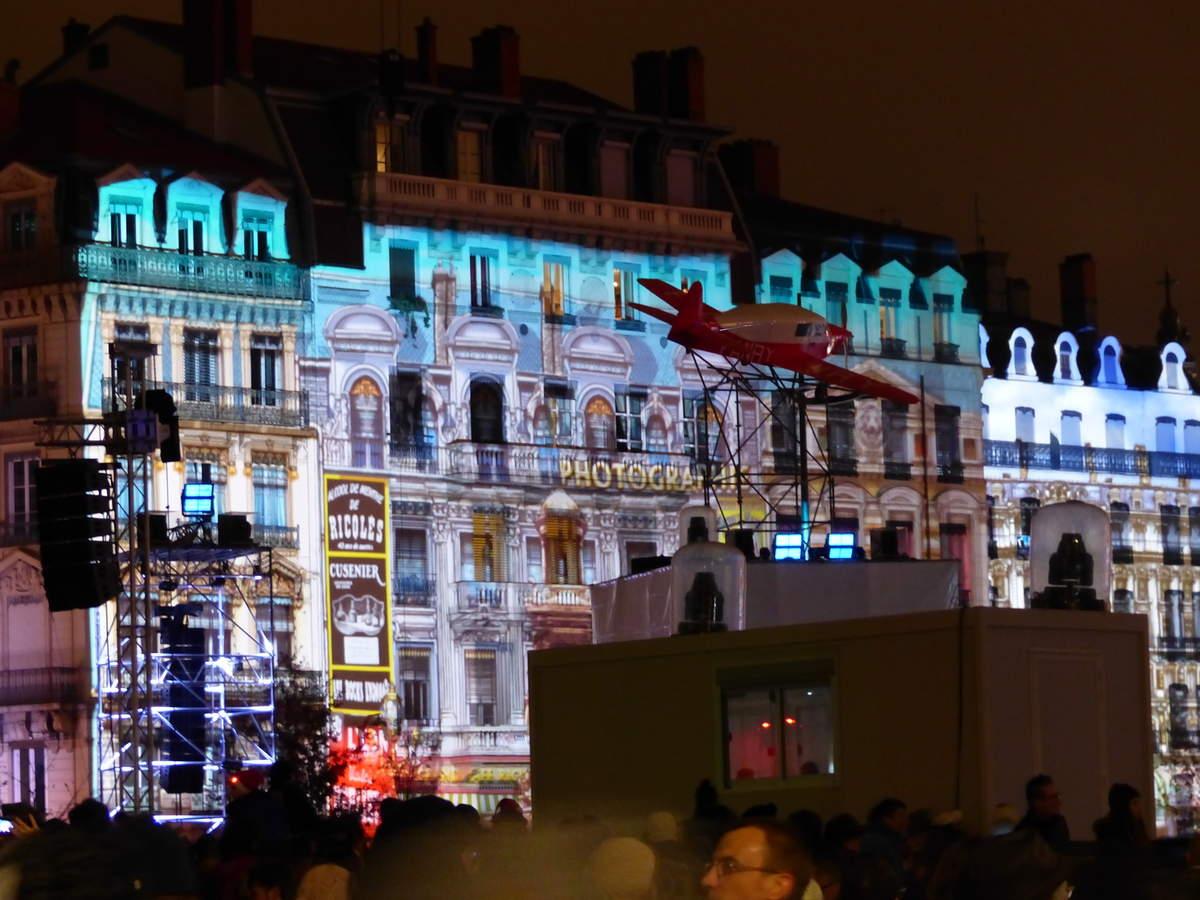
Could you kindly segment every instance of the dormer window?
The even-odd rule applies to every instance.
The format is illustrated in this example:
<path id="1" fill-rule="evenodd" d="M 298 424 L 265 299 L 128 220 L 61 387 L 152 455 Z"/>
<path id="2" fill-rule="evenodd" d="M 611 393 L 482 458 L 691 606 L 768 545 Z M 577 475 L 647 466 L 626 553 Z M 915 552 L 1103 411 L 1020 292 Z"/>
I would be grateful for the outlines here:
<path id="1" fill-rule="evenodd" d="M 1110 345 L 1104 347 L 1102 355 L 1102 373 L 1104 382 L 1110 384 L 1115 384 L 1119 382 L 1117 371 L 1117 355 L 1114 347 Z"/>
<path id="2" fill-rule="evenodd" d="M 1014 340 L 1013 351 L 1013 366 L 1015 374 L 1022 376 L 1027 375 L 1028 361 L 1028 347 L 1024 336 L 1019 336 Z"/>
<path id="3" fill-rule="evenodd" d="M 1167 389 L 1171 390 L 1175 390 L 1179 388 L 1179 360 L 1177 355 L 1173 352 L 1168 352 L 1164 358 L 1164 365 L 1166 385 Z"/>
<path id="4" fill-rule="evenodd" d="M 1059 360 L 1060 378 L 1063 380 L 1070 380 L 1072 376 L 1071 357 L 1071 348 L 1068 342 L 1064 341 L 1059 344 Z"/>
<path id="5" fill-rule="evenodd" d="M 482 181 L 483 172 L 482 167 L 482 130 L 466 128 L 458 130 L 456 134 L 457 180 L 467 182 L 478 183 Z"/>
<path id="6" fill-rule="evenodd" d="M 538 189 L 548 191 L 557 191 L 561 189 L 560 142 L 556 136 L 538 136 L 535 141 L 535 156 L 537 185 Z"/>
<path id="7" fill-rule="evenodd" d="M 205 250 L 205 236 L 207 217 L 207 212 L 199 209 L 190 209 L 181 207 L 178 214 L 178 251 L 183 254 L 202 255 Z"/>
<path id="8" fill-rule="evenodd" d="M 139 201 L 112 200 L 109 205 L 110 241 L 113 246 L 134 247 L 138 246 L 138 225 L 141 208 Z"/>
<path id="9" fill-rule="evenodd" d="M 4 249 L 10 252 L 21 252 L 34 249 L 36 242 L 36 207 L 33 199 L 5 204 L 4 209 L 4 217 L 6 245 Z"/>
<path id="10" fill-rule="evenodd" d="M 243 242 L 243 257 L 248 260 L 267 260 L 271 259 L 270 248 L 270 234 L 272 227 L 272 218 L 269 214 L 257 213 L 245 213 L 242 220 Z"/>

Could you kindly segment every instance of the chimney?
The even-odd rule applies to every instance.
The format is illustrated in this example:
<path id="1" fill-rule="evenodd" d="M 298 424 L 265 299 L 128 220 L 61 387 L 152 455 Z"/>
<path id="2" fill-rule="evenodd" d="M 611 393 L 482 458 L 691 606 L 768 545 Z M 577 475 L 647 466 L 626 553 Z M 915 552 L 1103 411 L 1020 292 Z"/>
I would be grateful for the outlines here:
<path id="1" fill-rule="evenodd" d="M 403 92 L 405 81 L 405 60 L 398 50 L 389 49 L 379 55 L 379 86 L 382 94 L 389 97 L 394 97 Z"/>
<path id="2" fill-rule="evenodd" d="M 778 197 L 780 193 L 780 160 L 778 146 L 769 140 L 745 139 L 722 145 L 719 151 L 719 158 L 732 187 L 738 194 L 766 197 Z"/>
<path id="3" fill-rule="evenodd" d="M 220 85 L 230 73 L 251 78 L 253 71 L 252 0 L 183 0 L 184 60 L 185 88 L 198 88 Z"/>
<path id="4" fill-rule="evenodd" d="M 646 51 L 637 54 L 633 59 L 634 106 L 636 113 L 658 116 L 667 115 L 667 67 L 668 57 L 664 51 Z"/>
<path id="5" fill-rule="evenodd" d="M 0 83 L 0 139 L 4 138 L 17 128 L 20 110 L 20 89 L 16 80 L 16 74 L 19 67 L 19 60 L 14 58 L 9 60 L 5 66 L 3 79 Z"/>
<path id="6" fill-rule="evenodd" d="M 1097 297 L 1095 264 L 1090 252 L 1067 256 L 1059 265 L 1062 319 L 1064 327 L 1073 331 L 1096 330 L 1098 323 Z"/>
<path id="7" fill-rule="evenodd" d="M 225 54 L 226 73 L 247 78 L 253 78 L 253 0 L 224 0 Z"/>
<path id="8" fill-rule="evenodd" d="M 419 78 L 424 82 L 431 85 L 436 85 L 438 78 L 437 50 L 436 41 L 437 28 L 429 17 L 425 17 L 421 24 L 415 28 L 417 44 Z"/>
<path id="9" fill-rule="evenodd" d="M 521 84 L 519 62 L 519 39 L 515 30 L 508 26 L 498 25 L 486 29 L 472 39 L 473 68 L 476 86 L 482 91 L 506 97 L 516 98 L 521 96 Z"/>
<path id="10" fill-rule="evenodd" d="M 968 281 L 963 302 L 964 310 L 974 310 L 986 317 L 990 315 L 1005 315 L 1010 312 L 1009 289 L 1009 279 L 1007 273 L 1007 253 L 995 251 L 981 250 L 962 254 L 963 273 Z"/>
<path id="11" fill-rule="evenodd" d="M 669 65 L 669 114 L 674 118 L 700 122 L 704 121 L 704 69 L 703 56 L 697 47 L 686 47 L 671 51 Z"/>
<path id="12" fill-rule="evenodd" d="M 85 46 L 90 32 L 90 25 L 78 22 L 72 16 L 61 30 L 62 34 L 63 56 L 69 56 Z"/>

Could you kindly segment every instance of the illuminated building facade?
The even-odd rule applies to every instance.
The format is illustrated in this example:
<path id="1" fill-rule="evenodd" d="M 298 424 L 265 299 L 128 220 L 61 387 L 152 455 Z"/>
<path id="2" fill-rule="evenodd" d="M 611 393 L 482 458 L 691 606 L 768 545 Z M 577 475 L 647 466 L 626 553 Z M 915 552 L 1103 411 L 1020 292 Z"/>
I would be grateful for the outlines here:
<path id="1" fill-rule="evenodd" d="M 1200 471 L 1200 407 L 1187 361 L 1186 336 L 1167 297 L 1157 347 L 1126 347 L 1097 328 L 1094 266 L 1089 256 L 1068 257 L 1061 265 L 1064 325 L 1047 325 L 993 306 L 996 323 L 983 332 L 985 366 L 992 370 L 983 387 L 989 516 L 989 581 L 993 604 L 1019 607 L 1029 604 L 1029 522 L 1038 506 L 1072 499 L 1092 503 L 1109 512 L 1112 544 L 1112 611 L 1146 614 L 1150 623 L 1153 728 L 1156 741 L 1155 800 L 1160 831 L 1174 834 L 1194 830 L 1200 797 L 1195 770 L 1200 755 L 1196 698 L 1200 633 L 1200 496 L 1194 482 Z"/>

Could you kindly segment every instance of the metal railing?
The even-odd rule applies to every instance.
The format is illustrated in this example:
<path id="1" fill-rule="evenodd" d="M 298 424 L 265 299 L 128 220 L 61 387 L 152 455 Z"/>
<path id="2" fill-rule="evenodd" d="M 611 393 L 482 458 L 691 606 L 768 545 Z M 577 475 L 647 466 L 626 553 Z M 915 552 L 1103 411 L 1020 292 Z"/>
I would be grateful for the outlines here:
<path id="1" fill-rule="evenodd" d="M 985 440 L 985 465 L 998 467 L 1091 472 L 1120 475 L 1200 478 L 1200 455 L 1194 454 L 1092 447 L 1012 441 Z"/>
<path id="2" fill-rule="evenodd" d="M 1200 637 L 1161 636 L 1153 649 L 1157 653 L 1169 660 L 1176 660 L 1200 657 Z"/>
<path id="3" fill-rule="evenodd" d="M 902 461 L 884 460 L 884 478 L 891 480 L 911 480 L 912 464 L 907 461 Z"/>
<path id="4" fill-rule="evenodd" d="M 0 387 L 0 421 L 6 421 L 53 416 L 57 409 L 57 383 L 50 381 L 40 381 L 23 384 L 11 384 Z"/>
<path id="5" fill-rule="evenodd" d="M 906 340 L 892 337 L 883 337 L 881 340 L 880 356 L 890 358 L 906 358 Z"/>
<path id="6" fill-rule="evenodd" d="M 252 537 L 255 542 L 263 546 L 279 549 L 298 549 L 298 526 L 265 525 L 256 523 L 252 525 Z"/>
<path id="7" fill-rule="evenodd" d="M 44 667 L 27 669 L 0 670 L 0 706 L 32 705 L 54 703 L 79 703 L 84 701 L 89 694 L 88 672 L 85 668 L 57 667 Z"/>
<path id="8" fill-rule="evenodd" d="M 400 606 L 430 608 L 435 605 L 436 595 L 436 581 L 432 577 L 407 573 L 393 573 L 392 582 L 394 603 Z"/>
<path id="9" fill-rule="evenodd" d="M 945 342 L 935 342 L 933 346 L 935 362 L 946 363 L 957 363 L 959 360 L 959 348 L 957 344 Z"/>
<path id="10" fill-rule="evenodd" d="M 306 427 L 309 423 L 307 395 L 299 391 L 268 390 L 218 385 L 146 381 L 136 385 L 134 389 L 161 389 L 171 393 L 180 418 L 206 421 L 227 422 L 284 427 Z M 111 379 L 103 379 L 104 411 L 111 411 Z"/>
<path id="11" fill-rule="evenodd" d="M 36 519 L 31 518 L 23 520 L 16 520 L 0 521 L 0 546 L 23 546 L 37 543 L 39 538 L 38 533 L 38 524 Z"/>

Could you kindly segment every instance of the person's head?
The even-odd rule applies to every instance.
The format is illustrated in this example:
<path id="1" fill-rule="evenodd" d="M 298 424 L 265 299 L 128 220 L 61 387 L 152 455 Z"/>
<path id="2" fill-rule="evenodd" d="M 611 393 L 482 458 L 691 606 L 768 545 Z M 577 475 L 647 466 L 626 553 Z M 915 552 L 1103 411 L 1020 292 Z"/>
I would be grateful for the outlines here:
<path id="1" fill-rule="evenodd" d="M 855 817 L 847 813 L 843 813 L 830 818 L 824 828 L 824 841 L 829 850 L 835 854 L 849 852 L 853 853 L 858 851 L 863 831 L 862 826 Z"/>
<path id="2" fill-rule="evenodd" d="M 92 797 L 83 801 L 69 811 L 68 820 L 71 827 L 89 833 L 100 833 L 108 829 L 110 823 L 108 807 Z"/>
<path id="3" fill-rule="evenodd" d="M 283 866 L 276 864 L 262 863 L 252 869 L 248 877 L 248 884 L 250 900 L 283 900 L 287 879 L 287 871 Z"/>
<path id="4" fill-rule="evenodd" d="M 654 896 L 656 860 L 653 850 L 643 842 L 630 837 L 620 837 L 604 840 L 591 855 L 588 867 L 589 878 L 597 893 L 606 900 L 648 900 Z"/>
<path id="5" fill-rule="evenodd" d="M 903 801 L 889 797 L 882 800 L 871 809 L 868 818 L 868 823 L 875 828 L 883 828 L 901 835 L 907 834 L 909 820 L 907 806 Z"/>
<path id="6" fill-rule="evenodd" d="M 1035 817 L 1041 819 L 1051 818 L 1061 813 L 1061 797 L 1051 776 L 1044 774 L 1038 774 L 1029 780 L 1026 785 L 1025 792 L 1027 804 L 1029 811 Z"/>
<path id="7" fill-rule="evenodd" d="M 517 831 L 524 831 L 527 825 L 527 821 L 519 804 L 513 798 L 504 798 L 499 802 L 491 820 L 493 828 Z"/>
<path id="8" fill-rule="evenodd" d="M 787 823 L 804 844 L 809 853 L 814 853 L 820 848 L 822 832 L 822 821 L 819 814 L 811 810 L 798 810 L 788 816 Z"/>
<path id="9" fill-rule="evenodd" d="M 722 836 L 704 873 L 701 883 L 709 900 L 783 900 L 801 895 L 812 876 L 812 864 L 801 843 L 788 828 L 773 822 L 759 822 L 732 829 Z"/>
<path id="10" fill-rule="evenodd" d="M 648 814 L 645 827 L 645 839 L 647 843 L 652 845 L 657 844 L 671 843 L 679 840 L 679 825 L 674 815 L 668 811 L 659 811 Z"/>
<path id="11" fill-rule="evenodd" d="M 1110 814 L 1116 817 L 1130 818 L 1140 820 L 1142 816 L 1140 801 L 1140 792 L 1131 785 L 1123 783 L 1114 783 L 1110 788 L 1108 794 L 1108 806 Z"/>

